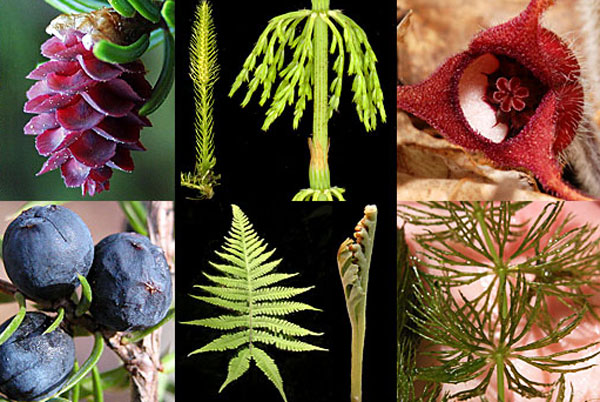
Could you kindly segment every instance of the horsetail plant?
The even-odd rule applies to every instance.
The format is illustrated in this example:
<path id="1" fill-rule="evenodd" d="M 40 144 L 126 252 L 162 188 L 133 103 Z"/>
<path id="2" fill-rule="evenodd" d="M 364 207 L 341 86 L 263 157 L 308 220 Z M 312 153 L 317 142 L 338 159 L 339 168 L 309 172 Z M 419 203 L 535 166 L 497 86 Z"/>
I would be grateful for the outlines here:
<path id="1" fill-rule="evenodd" d="M 280 318 L 299 311 L 321 311 L 307 304 L 289 300 L 293 297 L 311 290 L 314 286 L 302 288 L 271 286 L 299 274 L 273 273 L 276 267 L 281 263 L 281 259 L 268 261 L 276 249 L 267 250 L 268 246 L 257 234 L 246 216 L 237 205 L 232 205 L 233 215 L 232 226 L 221 252 L 215 252 L 226 264 L 210 263 L 212 267 L 219 271 L 220 275 L 203 274 L 217 286 L 198 285 L 194 286 L 210 296 L 190 296 L 206 303 L 229 310 L 228 314 L 186 322 L 182 324 L 201 326 L 227 332 L 225 334 L 189 354 L 191 355 L 215 351 L 237 350 L 237 354 L 230 360 L 227 378 L 219 389 L 220 393 L 226 386 L 240 377 L 248 370 L 252 361 L 276 387 L 284 401 L 287 401 L 280 372 L 273 359 L 267 354 L 262 345 L 271 345 L 281 350 L 294 352 L 311 351 L 325 351 L 326 349 L 295 339 L 297 337 L 322 335 Z"/>
<path id="2" fill-rule="evenodd" d="M 329 139 L 328 134 L 328 121 L 338 109 L 341 94 L 344 71 L 347 65 L 347 74 L 354 77 L 352 88 L 354 95 L 353 99 L 360 120 L 368 131 L 376 129 L 378 114 L 382 122 L 387 121 L 383 103 L 383 95 L 375 65 L 377 60 L 365 33 L 355 22 L 340 11 L 329 9 L 330 0 L 312 0 L 312 9 L 287 13 L 273 18 L 259 38 L 255 47 L 247 58 L 229 93 L 230 98 L 244 83 L 248 82 L 248 90 L 241 107 L 246 106 L 259 86 L 263 88 L 259 103 L 262 107 L 272 98 L 262 129 L 266 131 L 283 112 L 287 105 L 295 104 L 293 126 L 296 130 L 305 110 L 307 101 L 313 101 L 313 135 L 308 141 L 311 158 L 309 170 L 310 188 L 301 190 L 293 197 L 293 201 L 324 201 L 343 200 L 344 189 L 331 186 L 328 162 Z M 337 56 L 333 64 L 334 79 L 330 83 L 328 79 L 329 67 L 329 53 Z M 291 50 L 292 58 L 284 68 L 286 46 Z M 272 95 L 278 76 L 280 81 Z M 331 44 L 329 44 L 329 31 L 331 31 Z M 350 57 L 346 64 L 346 53 Z M 337 27 L 342 27 L 343 33 Z"/>
<path id="3" fill-rule="evenodd" d="M 351 369 L 351 402 L 360 402 L 362 398 L 362 368 L 363 354 L 366 326 L 366 308 L 369 273 L 377 220 L 377 209 L 375 205 L 367 205 L 364 211 L 364 216 L 355 228 L 354 240 L 348 238 L 341 244 L 337 256 L 337 261 L 352 330 Z"/>
<path id="4" fill-rule="evenodd" d="M 214 188 L 218 183 L 220 176 L 214 173 L 216 161 L 214 153 L 214 132 L 213 111 L 214 99 L 213 94 L 215 82 L 218 78 L 219 66 L 217 62 L 217 51 L 216 34 L 212 14 L 212 9 L 209 3 L 205 0 L 197 6 L 193 25 L 190 48 L 191 59 L 190 76 L 193 82 L 195 105 L 196 158 L 194 172 L 181 173 L 181 185 L 199 191 L 201 199 L 211 199 L 214 193 Z"/>

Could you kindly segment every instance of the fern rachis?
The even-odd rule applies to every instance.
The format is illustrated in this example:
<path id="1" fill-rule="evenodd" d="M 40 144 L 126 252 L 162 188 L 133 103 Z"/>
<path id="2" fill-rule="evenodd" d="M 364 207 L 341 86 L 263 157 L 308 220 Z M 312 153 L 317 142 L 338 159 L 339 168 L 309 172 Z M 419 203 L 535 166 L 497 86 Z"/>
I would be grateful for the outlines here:
<path id="1" fill-rule="evenodd" d="M 225 263 L 209 263 L 220 275 L 203 274 L 212 284 L 194 286 L 203 291 L 203 295 L 191 295 L 196 299 L 229 310 L 228 314 L 186 322 L 183 324 L 196 325 L 227 332 L 200 348 L 194 351 L 189 355 L 213 351 L 237 350 L 237 354 L 229 362 L 228 375 L 219 392 L 246 372 L 253 361 L 257 366 L 276 387 L 283 399 L 287 401 L 283 388 L 283 381 L 274 360 L 263 349 L 263 345 L 272 345 L 279 349 L 293 352 L 326 350 L 320 347 L 295 339 L 297 337 L 322 335 L 288 321 L 284 317 L 295 312 L 319 310 L 307 304 L 289 300 L 295 296 L 305 293 L 314 287 L 297 288 L 277 285 L 282 281 L 298 274 L 273 273 L 281 262 L 281 259 L 269 261 L 276 249 L 268 250 L 268 245 L 258 235 L 243 212 L 233 204 L 233 223 L 221 251 L 215 252 Z"/>
<path id="2" fill-rule="evenodd" d="M 355 227 L 354 240 L 348 238 L 340 246 L 337 256 L 338 268 L 342 284 L 352 331 L 351 370 L 351 402 L 362 402 L 362 367 L 366 326 L 366 308 L 369 274 L 377 221 L 377 207 L 373 205 L 367 205 L 364 211 L 364 216 Z"/>

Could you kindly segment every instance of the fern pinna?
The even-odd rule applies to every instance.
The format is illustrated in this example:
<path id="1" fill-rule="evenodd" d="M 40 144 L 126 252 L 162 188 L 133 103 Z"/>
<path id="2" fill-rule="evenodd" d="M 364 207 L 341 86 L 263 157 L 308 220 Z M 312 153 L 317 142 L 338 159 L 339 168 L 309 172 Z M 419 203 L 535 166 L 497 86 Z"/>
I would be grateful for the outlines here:
<path id="1" fill-rule="evenodd" d="M 237 354 L 229 362 L 228 375 L 219 392 L 232 382 L 240 377 L 249 369 L 252 360 L 256 365 L 276 387 L 283 399 L 287 401 L 283 388 L 283 382 L 277 366 L 272 358 L 262 349 L 263 345 L 271 345 L 282 350 L 295 352 L 327 350 L 296 339 L 297 337 L 322 335 L 280 318 L 293 313 L 306 310 L 321 311 L 305 303 L 290 301 L 290 299 L 309 290 L 314 287 L 296 288 L 273 285 L 299 274 L 277 273 L 273 272 L 282 260 L 269 260 L 276 249 L 267 250 L 268 244 L 258 236 L 245 214 L 236 205 L 232 205 L 233 213 L 233 220 L 231 229 L 220 252 L 215 252 L 225 263 L 209 263 L 220 275 L 203 274 L 213 285 L 194 285 L 209 295 L 205 296 L 190 295 L 194 298 L 213 305 L 227 309 L 230 313 L 214 317 L 185 322 L 185 324 L 202 326 L 228 332 L 204 346 L 194 351 L 190 355 L 214 351 L 237 350 Z"/>

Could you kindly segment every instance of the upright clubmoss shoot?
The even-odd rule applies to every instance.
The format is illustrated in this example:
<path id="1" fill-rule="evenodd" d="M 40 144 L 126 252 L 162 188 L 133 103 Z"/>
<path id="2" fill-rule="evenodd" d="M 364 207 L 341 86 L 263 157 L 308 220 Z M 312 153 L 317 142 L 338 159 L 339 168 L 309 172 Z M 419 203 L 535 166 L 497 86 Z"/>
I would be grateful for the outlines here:
<path id="1" fill-rule="evenodd" d="M 218 185 L 220 176 L 214 172 L 216 161 L 214 153 L 214 122 L 213 118 L 214 106 L 214 86 L 218 78 L 219 66 L 217 60 L 217 50 L 216 33 L 212 16 L 212 9 L 208 1 L 202 1 L 197 7 L 193 24 L 190 48 L 190 76 L 193 82 L 195 109 L 195 135 L 196 143 L 195 147 L 196 155 L 194 172 L 181 173 L 181 185 L 198 191 L 200 199 L 210 199 L 214 194 L 214 187 Z"/>

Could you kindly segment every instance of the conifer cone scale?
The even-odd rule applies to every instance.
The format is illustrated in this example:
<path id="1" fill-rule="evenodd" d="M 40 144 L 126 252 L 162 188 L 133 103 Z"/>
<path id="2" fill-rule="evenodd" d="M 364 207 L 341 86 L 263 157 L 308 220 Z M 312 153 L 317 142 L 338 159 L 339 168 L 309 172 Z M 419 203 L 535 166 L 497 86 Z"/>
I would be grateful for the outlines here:
<path id="1" fill-rule="evenodd" d="M 145 151 L 140 141 L 140 132 L 143 127 L 152 125 L 148 119 L 139 115 L 138 110 L 150 96 L 152 89 L 145 77 L 146 71 L 141 61 L 124 64 L 111 64 L 98 60 L 93 53 L 93 41 L 89 41 L 89 34 L 75 29 L 69 29 L 49 39 L 41 46 L 41 53 L 50 60 L 38 66 L 26 77 L 37 81 L 27 93 L 27 101 L 24 107 L 24 112 L 36 114 L 24 127 L 24 134 L 36 135 L 36 148 L 39 154 L 48 157 L 37 176 L 59 168 L 66 187 L 81 187 L 83 195 L 94 195 L 108 189 L 113 167 L 129 173 L 135 168 L 130 151 Z"/>

